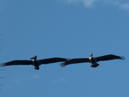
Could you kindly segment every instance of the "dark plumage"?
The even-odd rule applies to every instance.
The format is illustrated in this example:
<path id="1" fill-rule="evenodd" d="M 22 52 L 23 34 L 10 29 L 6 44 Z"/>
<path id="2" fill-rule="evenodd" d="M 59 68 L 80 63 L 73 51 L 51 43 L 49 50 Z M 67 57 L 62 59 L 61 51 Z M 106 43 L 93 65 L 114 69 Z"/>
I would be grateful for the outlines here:
<path id="1" fill-rule="evenodd" d="M 100 65 L 96 62 L 100 61 L 104 61 L 118 59 L 124 59 L 124 57 L 121 57 L 116 55 L 110 54 L 98 57 L 92 57 L 93 54 L 91 53 L 89 57 L 90 58 L 75 58 L 67 61 L 61 64 L 62 68 L 63 67 L 67 65 L 78 63 L 89 62 L 92 64 L 91 67 L 97 67 Z"/>
<path id="2" fill-rule="evenodd" d="M 36 61 L 37 57 L 38 56 L 35 56 L 29 59 L 34 59 L 32 60 L 15 60 L 1 64 L 1 66 L 5 66 L 18 65 L 34 65 L 36 70 L 40 69 L 39 68 L 39 65 L 44 64 L 46 64 L 58 62 L 63 62 L 67 60 L 68 59 L 56 57 L 52 58 L 45 59 L 37 60 Z"/>

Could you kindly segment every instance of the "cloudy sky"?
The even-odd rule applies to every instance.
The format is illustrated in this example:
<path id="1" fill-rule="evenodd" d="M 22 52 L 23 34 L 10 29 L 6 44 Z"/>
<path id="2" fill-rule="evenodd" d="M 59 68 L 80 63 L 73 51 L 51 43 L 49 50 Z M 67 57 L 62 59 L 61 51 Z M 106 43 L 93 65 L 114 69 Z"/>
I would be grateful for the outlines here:
<path id="1" fill-rule="evenodd" d="M 81 3 L 87 8 L 94 7 L 92 6 L 97 6 L 97 4 L 101 3 L 105 4 L 109 4 L 110 5 L 119 7 L 124 9 L 129 10 L 129 4 L 128 0 L 58 0 L 56 1 L 64 2 L 70 4 L 77 3 L 75 4 Z"/>
<path id="2" fill-rule="evenodd" d="M 43 59 L 55 57 L 61 57 L 70 59 L 73 58 L 88 58 L 91 52 L 94 57 L 100 56 L 108 54 L 113 54 L 126 57 L 126 60 L 115 60 L 99 62 L 99 67 L 95 68 L 91 68 L 91 63 L 86 63 L 74 64 L 63 67 L 60 66 L 61 62 L 60 63 L 56 63 L 44 65 L 41 65 L 39 70 L 35 70 L 33 66 L 9 66 L 0 68 L 0 92 L 1 97 L 43 97 L 72 97 L 70 96 L 79 97 L 129 97 L 129 75 L 129 55 L 128 57 L 129 49 L 128 43 L 129 39 L 129 0 L 37 0 L 24 0 L 20 1 L 14 0 L 0 0 L 0 53 L 1 59 L 0 63 L 8 62 L 14 60 L 28 60 L 36 54 L 38 59 Z"/>

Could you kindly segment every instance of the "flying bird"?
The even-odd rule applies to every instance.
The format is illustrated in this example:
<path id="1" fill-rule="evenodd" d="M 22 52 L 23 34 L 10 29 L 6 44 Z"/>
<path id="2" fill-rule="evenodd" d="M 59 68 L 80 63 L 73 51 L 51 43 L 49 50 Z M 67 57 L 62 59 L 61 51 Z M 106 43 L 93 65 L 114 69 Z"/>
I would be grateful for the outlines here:
<path id="1" fill-rule="evenodd" d="M 62 58 L 57 57 L 44 59 L 38 60 L 36 60 L 37 58 L 36 54 L 35 56 L 29 59 L 34 59 L 32 60 L 15 60 L 1 64 L 2 67 L 6 66 L 17 65 L 34 65 L 34 69 L 38 70 L 40 65 L 42 64 L 46 64 L 59 62 L 63 62 L 67 60 L 68 59 Z"/>
<path id="2" fill-rule="evenodd" d="M 92 64 L 92 65 L 90 66 L 94 68 L 99 66 L 100 65 L 96 62 L 100 61 L 104 61 L 118 59 L 122 59 L 123 61 L 124 57 L 119 56 L 111 54 L 106 55 L 97 57 L 92 57 L 93 55 L 91 52 L 89 58 L 74 58 L 64 62 L 65 63 L 61 63 L 62 68 L 63 67 L 67 65 L 78 63 L 88 62 Z"/>

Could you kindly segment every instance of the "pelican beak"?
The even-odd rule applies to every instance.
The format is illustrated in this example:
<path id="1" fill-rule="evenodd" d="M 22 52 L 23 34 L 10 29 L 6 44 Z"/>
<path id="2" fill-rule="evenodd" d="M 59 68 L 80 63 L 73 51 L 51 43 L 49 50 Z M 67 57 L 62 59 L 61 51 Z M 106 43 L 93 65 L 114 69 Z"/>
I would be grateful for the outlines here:
<path id="1" fill-rule="evenodd" d="M 34 59 L 34 57 L 33 57 L 29 59 Z"/>
<path id="2" fill-rule="evenodd" d="M 33 57 L 29 59 L 36 59 L 38 57 L 36 56 Z"/>

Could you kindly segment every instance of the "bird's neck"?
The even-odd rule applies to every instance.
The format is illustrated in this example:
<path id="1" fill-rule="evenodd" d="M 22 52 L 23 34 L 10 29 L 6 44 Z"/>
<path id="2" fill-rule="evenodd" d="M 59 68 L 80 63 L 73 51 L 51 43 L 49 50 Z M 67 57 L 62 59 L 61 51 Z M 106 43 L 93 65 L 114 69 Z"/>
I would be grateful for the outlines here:
<path id="1" fill-rule="evenodd" d="M 91 58 L 92 58 L 92 55 L 88 56 Z"/>
<path id="2" fill-rule="evenodd" d="M 36 58 L 34 58 L 33 61 L 36 61 Z"/>

